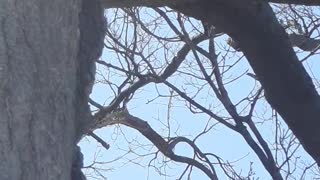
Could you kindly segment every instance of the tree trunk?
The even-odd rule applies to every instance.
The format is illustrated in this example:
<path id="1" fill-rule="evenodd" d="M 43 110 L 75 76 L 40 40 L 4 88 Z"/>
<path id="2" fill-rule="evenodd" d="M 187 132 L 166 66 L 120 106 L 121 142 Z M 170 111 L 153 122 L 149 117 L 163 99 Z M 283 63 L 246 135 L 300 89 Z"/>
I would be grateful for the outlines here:
<path id="1" fill-rule="evenodd" d="M 79 14 L 81 10 L 81 0 L 56 0 L 52 1 L 38 0 L 17 1 L 5 0 L 0 0 L 0 133 L 0 180 L 7 180 L 66 180 L 71 178 L 72 155 L 75 144 L 81 135 L 81 126 L 90 116 L 87 101 L 90 87 L 83 87 L 92 85 L 92 79 L 86 79 L 85 71 L 89 71 L 87 61 L 92 57 L 97 57 L 101 49 L 87 56 L 80 53 L 84 46 L 79 46 L 84 36 L 79 28 Z M 98 14 L 103 15 L 102 7 Z M 93 61 L 89 62 L 92 66 Z"/>

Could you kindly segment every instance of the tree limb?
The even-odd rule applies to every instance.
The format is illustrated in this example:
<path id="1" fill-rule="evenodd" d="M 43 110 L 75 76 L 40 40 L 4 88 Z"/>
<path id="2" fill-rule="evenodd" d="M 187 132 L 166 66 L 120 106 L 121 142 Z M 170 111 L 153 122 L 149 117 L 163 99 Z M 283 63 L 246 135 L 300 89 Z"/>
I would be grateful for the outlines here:
<path id="1" fill-rule="evenodd" d="M 159 7 L 168 6 L 172 6 L 188 3 L 194 2 L 192 3 L 199 1 L 197 0 L 101 0 L 101 1 L 105 8 L 117 8 L 134 7 L 138 6 L 151 7 Z"/>
<path id="2" fill-rule="evenodd" d="M 237 41 L 264 88 L 266 98 L 273 108 L 277 110 L 306 150 L 317 162 L 319 166 L 320 164 L 320 127 L 319 119 L 320 115 L 320 98 L 314 86 L 310 77 L 298 59 L 291 46 L 288 36 L 283 28 L 278 22 L 269 4 L 263 1 L 255 2 L 248 0 L 241 1 L 229 0 L 204 0 L 189 6 L 179 6 L 171 7 L 189 16 L 209 23 L 221 29 Z"/>
<path id="3" fill-rule="evenodd" d="M 318 0 L 269 0 L 267 1 L 272 3 L 287 4 L 298 5 L 313 6 L 318 6 L 320 5 L 320 1 Z"/>
<path id="4" fill-rule="evenodd" d="M 102 3 L 105 8 L 116 8 L 135 7 L 139 6 L 150 7 L 156 7 L 171 6 L 169 7 L 192 3 L 197 3 L 201 4 L 203 0 L 101 0 Z M 317 0 L 269 0 L 267 1 L 271 3 L 288 4 L 296 5 L 315 6 L 319 6 L 320 2 Z M 257 0 L 253 1 L 252 2 L 256 3 L 259 1 Z"/>
<path id="5" fill-rule="evenodd" d="M 244 0 L 240 1 L 234 0 L 184 0 L 171 1 L 167 0 L 134 1 L 137 3 L 130 3 L 124 0 L 122 1 L 104 0 L 105 4 L 109 7 L 123 7 L 125 2 L 128 6 L 132 5 L 155 6 L 168 6 L 186 15 L 203 21 L 215 26 L 225 32 L 238 42 L 242 50 L 260 81 L 265 91 L 265 95 L 267 100 L 274 109 L 277 110 L 306 150 L 320 166 L 320 125 L 319 121 L 320 113 L 320 98 L 314 86 L 310 77 L 298 59 L 291 46 L 288 36 L 282 26 L 278 23 L 277 19 L 267 1 L 260 1 Z M 317 5 L 316 1 L 306 0 L 303 1 L 293 0 L 294 3 L 304 2 L 304 5 Z M 272 2 L 280 3 L 286 1 L 274 0 Z"/>
<path id="6" fill-rule="evenodd" d="M 91 130 L 94 130 L 102 127 L 109 126 L 115 124 L 121 124 L 132 128 L 138 131 L 154 144 L 158 149 L 162 153 L 169 158 L 174 161 L 187 164 L 198 168 L 208 176 L 211 180 L 217 180 L 218 178 L 211 164 L 211 169 L 208 168 L 203 164 L 194 159 L 188 157 L 177 155 L 172 151 L 177 143 L 179 139 L 181 143 L 181 138 L 171 141 L 167 141 L 160 135 L 154 130 L 151 127 L 147 122 L 139 118 L 132 115 L 125 109 L 110 113 L 100 119 L 95 119 L 95 122 L 101 122 L 93 126 Z M 185 138 L 183 140 L 189 144 L 201 157 L 205 156 L 195 144 L 191 141 Z M 92 136 L 92 132 L 88 134 Z"/>

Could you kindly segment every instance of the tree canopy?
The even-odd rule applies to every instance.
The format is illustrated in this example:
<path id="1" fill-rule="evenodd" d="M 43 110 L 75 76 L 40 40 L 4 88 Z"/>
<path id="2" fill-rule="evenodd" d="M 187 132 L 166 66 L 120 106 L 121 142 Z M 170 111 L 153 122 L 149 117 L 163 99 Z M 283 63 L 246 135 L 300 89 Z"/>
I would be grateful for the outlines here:
<path id="1" fill-rule="evenodd" d="M 102 2 L 107 10 L 108 25 L 105 43 L 106 55 L 97 61 L 98 67 L 107 69 L 99 71 L 97 82 L 102 84 L 113 93 L 106 105 L 99 105 L 94 99 L 89 102 L 96 107 L 93 123 L 87 133 L 109 148 L 108 144 L 91 131 L 99 128 L 116 124 L 122 124 L 137 130 L 150 141 L 163 155 L 174 161 L 187 164 L 186 170 L 197 167 L 211 179 L 217 179 L 215 163 L 220 165 L 228 177 L 236 179 L 240 177 L 227 163 L 223 163 L 214 154 L 203 152 L 195 142 L 197 138 L 211 131 L 217 122 L 242 136 L 248 145 L 255 153 L 273 179 L 283 179 L 290 176 L 296 176 L 289 167 L 297 165 L 293 158 L 300 145 L 309 153 L 318 165 L 320 161 L 319 122 L 320 98 L 311 77 L 304 68 L 305 63 L 317 55 L 319 47 L 319 14 L 317 1 L 268 1 L 201 0 L 151 1 L 120 1 L 106 0 Z M 209 118 L 207 126 L 192 139 L 178 135 L 160 133 L 151 126 L 149 121 L 130 114 L 130 107 L 135 96 L 150 84 L 154 84 L 157 97 L 148 103 L 162 99 L 168 99 L 168 113 L 175 103 L 184 102 L 184 107 L 194 114 L 204 114 Z M 274 139 L 270 140 L 257 125 L 260 105 L 265 99 L 270 105 L 268 112 L 273 112 L 269 118 L 262 118 L 262 122 L 272 119 L 273 123 Z M 181 142 L 187 143 L 194 150 L 194 158 L 175 154 L 174 147 Z M 236 91 L 231 89 L 236 83 L 249 83 L 252 87 L 251 91 L 241 94 L 242 98 L 235 98 Z M 294 134 L 288 135 L 285 126 L 281 125 L 282 119 Z M 168 114 L 167 132 L 172 131 Z M 304 178 L 306 165 L 299 175 Z M 286 158 L 280 160 L 277 153 L 281 153 Z M 213 163 L 212 156 L 217 158 Z M 296 56 L 302 52 L 304 56 Z"/>

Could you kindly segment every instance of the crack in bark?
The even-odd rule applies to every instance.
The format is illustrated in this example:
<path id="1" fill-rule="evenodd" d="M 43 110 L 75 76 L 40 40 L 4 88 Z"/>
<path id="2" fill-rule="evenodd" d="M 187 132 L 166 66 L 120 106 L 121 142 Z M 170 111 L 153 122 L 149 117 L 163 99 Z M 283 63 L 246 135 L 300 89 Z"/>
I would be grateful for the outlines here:
<path id="1" fill-rule="evenodd" d="M 25 27 L 24 27 L 20 21 L 17 23 L 21 30 L 24 41 L 23 41 L 30 50 L 32 58 L 32 62 L 29 63 L 33 65 L 33 66 L 35 70 L 31 69 L 33 78 L 32 77 L 32 82 L 29 83 L 32 84 L 32 87 L 36 87 L 39 86 L 36 82 L 40 83 L 40 74 L 41 74 L 39 70 L 39 58 L 34 48 L 33 47 L 32 43 L 28 38 L 28 34 Z M 35 138 L 34 134 L 36 126 L 35 125 L 36 120 L 35 122 L 36 117 L 34 116 L 36 113 L 35 109 L 36 107 L 32 104 L 31 103 L 30 108 L 31 108 L 30 117 L 25 117 L 30 119 L 26 122 L 28 123 L 26 130 L 29 138 L 28 140 L 30 143 L 31 151 L 33 159 L 38 157 L 37 155 L 36 148 Z M 24 167 L 29 166 L 28 163 L 24 163 L 24 161 L 20 159 L 22 166 L 22 173 L 21 178 L 25 177 L 28 173 Z M 36 99 L 38 97 L 37 93 L 35 89 L 33 89 L 31 94 L 32 98 L 32 99 Z M 33 166 L 36 167 L 35 170 L 38 171 L 40 167 L 37 167 L 37 163 L 39 159 L 34 159 L 32 162 Z M 23 13 L 22 17 L 25 22 L 29 22 Z M 38 172 L 36 172 L 35 175 L 37 177 Z"/>
<path id="2" fill-rule="evenodd" d="M 8 81 L 9 61 L 11 58 L 10 54 L 9 52 L 10 48 L 8 43 L 7 34 L 5 30 L 6 19 L 5 16 L 2 20 L 1 18 L 1 26 L 0 28 L 4 43 L 4 49 L 6 56 L 7 57 L 3 59 L 8 61 L 0 64 L 1 65 L 3 64 L 2 68 L 1 66 L 1 71 L 0 76 L 1 80 L 0 93 L 4 92 L 6 93 L 10 93 L 7 91 L 3 90 L 4 88 L 2 87 L 6 87 L 7 81 Z M 8 116 L 7 126 L 8 126 L 8 137 L 10 149 L 12 150 L 13 146 L 13 141 L 12 137 L 13 133 L 12 122 L 12 112 L 10 106 L 9 100 L 10 96 L 9 95 L 5 98 L 4 103 L 5 101 L 5 108 L 7 112 Z"/>

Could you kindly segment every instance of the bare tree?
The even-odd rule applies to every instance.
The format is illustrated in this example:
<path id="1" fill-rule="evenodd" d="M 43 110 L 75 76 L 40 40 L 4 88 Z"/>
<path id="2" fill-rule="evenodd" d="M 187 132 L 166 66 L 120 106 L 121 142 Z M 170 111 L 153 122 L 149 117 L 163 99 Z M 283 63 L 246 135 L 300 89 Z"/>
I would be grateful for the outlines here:
<path id="1" fill-rule="evenodd" d="M 110 100 L 105 100 L 109 105 L 105 107 L 96 103 L 92 99 L 91 103 L 96 106 L 98 111 L 95 115 L 96 125 L 93 129 L 116 124 L 122 124 L 137 130 L 149 140 L 158 149 L 142 155 L 138 149 L 135 153 L 141 156 L 153 156 L 157 159 L 159 151 L 174 162 L 186 163 L 186 171 L 182 173 L 181 177 L 185 176 L 187 171 L 192 172 L 192 167 L 200 168 L 210 179 L 218 179 L 215 169 L 220 167 L 230 179 L 244 179 L 254 177 L 254 169 L 250 170 L 246 176 L 237 171 L 212 152 L 203 152 L 197 145 L 196 140 L 211 131 L 214 125 L 211 124 L 213 120 L 235 132 L 244 138 L 248 145 L 258 157 L 264 167 L 269 173 L 273 179 L 290 179 L 305 175 L 304 170 L 317 167 L 312 163 L 299 162 L 301 148 L 301 144 L 279 118 L 276 110 L 268 117 L 260 117 L 261 113 L 256 113 L 256 105 L 265 99 L 266 91 L 265 86 L 260 86 L 261 78 L 247 71 L 251 68 L 246 64 L 244 65 L 243 50 L 238 40 L 230 39 L 239 45 L 237 48 L 228 40 L 223 44 L 221 39 L 225 38 L 224 32 L 217 26 L 210 25 L 205 21 L 198 21 L 169 8 L 131 8 L 127 9 L 117 9 L 114 13 L 110 13 L 105 47 L 109 55 L 107 59 L 98 61 L 99 67 L 107 69 L 99 71 L 99 83 L 106 84 L 107 90 L 114 93 Z M 132 99 L 140 94 L 139 90 L 150 84 L 163 84 L 168 87 L 168 90 L 153 89 L 159 94 L 149 102 L 167 98 L 185 102 L 186 108 L 195 114 L 206 114 L 210 120 L 204 130 L 195 135 L 193 139 L 171 134 L 164 134 L 157 132 L 148 122 L 152 120 L 143 120 L 130 114 L 127 109 Z M 317 13 L 310 13 L 310 17 L 301 13 L 301 17 L 293 16 L 301 7 L 284 6 L 274 5 L 273 10 L 281 21 L 281 27 L 285 29 L 287 33 L 305 37 L 304 44 L 291 39 L 291 46 L 297 47 L 301 50 L 311 52 L 300 61 L 303 62 L 317 54 L 319 43 L 313 43 L 318 41 L 317 20 L 312 21 L 310 25 L 301 32 L 299 24 L 311 18 L 317 19 Z M 226 87 L 238 82 L 244 82 L 244 78 L 254 83 L 251 90 L 238 101 L 231 98 L 235 93 Z M 174 150 L 179 143 L 187 143 L 194 150 L 194 157 L 179 156 Z M 273 140 L 263 134 L 258 126 L 260 118 L 264 125 L 275 131 Z M 163 121 L 164 125 L 167 121 L 167 132 L 173 131 L 169 120 Z M 240 72 L 236 70 L 238 66 L 246 66 L 247 70 Z M 213 103 L 218 101 L 223 108 L 215 109 Z M 205 95 L 209 102 L 203 102 L 203 94 L 208 91 L 212 92 Z M 304 7 L 308 12 L 313 10 L 309 7 Z M 155 168 L 162 173 L 161 166 Z M 296 25 L 292 24 L 293 21 L 298 21 Z M 133 153 L 131 148 L 127 153 Z M 221 164 L 216 168 L 214 164 Z M 268 119 L 272 119 L 271 125 Z M 94 169 L 93 164 L 89 167 Z M 213 161 L 212 157 L 217 157 Z M 164 92 L 173 92 L 168 94 Z M 311 33 L 307 34 L 312 29 Z"/>
<path id="2" fill-rule="evenodd" d="M 80 173 L 79 178 L 84 178 L 78 170 L 83 164 L 72 161 L 73 151 L 79 153 L 75 145 L 83 135 L 89 134 L 107 147 L 109 146 L 93 133 L 95 129 L 109 125 L 120 123 L 136 129 L 153 143 L 160 152 L 174 161 L 188 164 L 187 170 L 197 167 L 212 179 L 218 179 L 216 168 L 209 157 L 214 157 L 230 178 L 241 178 L 228 163 L 224 163 L 216 155 L 206 153 L 196 146 L 196 138 L 192 140 L 182 137 L 176 137 L 169 134 L 165 139 L 145 121 L 130 114 L 125 107 L 139 89 L 148 84 L 162 84 L 169 88 L 172 93 L 169 97 L 179 96 L 179 100 L 183 100 L 193 113 L 202 113 L 240 134 L 256 154 L 267 171 L 275 179 L 283 179 L 281 169 L 292 157 L 282 141 L 278 141 L 288 159 L 279 164 L 268 143 L 264 140 L 252 121 L 252 117 L 255 105 L 262 95 L 262 87 L 266 99 L 281 116 L 305 149 L 319 165 L 320 161 L 319 148 L 320 145 L 318 120 L 320 101 L 319 96 L 312 81 L 293 50 L 292 45 L 311 52 L 310 57 L 316 53 L 318 40 L 311 32 L 316 32 L 317 17 L 310 23 L 312 27 L 308 27 L 308 22 L 303 23 L 304 17 L 296 21 L 303 26 L 302 33 L 292 34 L 289 38 L 283 26 L 278 21 L 268 1 L 201 0 L 163 0 L 141 1 L 114 0 L 28 1 L 13 2 L 5 0 L 0 0 L 0 60 L 1 132 L 0 140 L 1 150 L 0 179 L 70 179 L 71 173 Z M 154 59 L 157 48 L 147 54 L 142 49 L 153 43 L 151 38 L 141 38 L 135 33 L 124 42 L 110 30 L 107 32 L 109 40 L 114 45 L 112 49 L 122 56 L 124 60 L 115 65 L 104 61 L 99 62 L 124 74 L 124 81 L 116 89 L 113 99 L 106 107 L 90 101 L 97 106 L 98 112 L 91 116 L 87 102 L 93 84 L 94 62 L 100 55 L 105 31 L 103 15 L 103 8 L 130 8 L 139 6 L 150 7 L 171 27 L 173 37 L 156 37 L 164 48 L 171 42 L 178 41 L 176 47 L 179 53 L 167 52 L 165 61 L 159 63 Z M 252 92 L 247 100 L 250 108 L 244 114 L 237 109 L 237 104 L 232 101 L 225 86 L 226 82 L 223 76 L 228 66 L 221 65 L 223 58 L 217 54 L 214 40 L 220 33 L 226 33 L 236 42 L 253 69 L 261 85 Z M 184 74 L 200 80 L 212 90 L 213 94 L 224 108 L 224 114 L 220 116 L 207 106 L 196 101 L 197 92 L 192 96 L 185 90 L 172 84 L 169 80 L 175 73 Z M 151 37 L 158 35 L 140 23 L 135 11 L 128 9 L 124 11 L 130 16 L 129 20 L 133 22 L 133 31 L 138 32 L 134 27 L 140 27 Z M 174 152 L 174 147 L 181 142 L 187 143 L 194 151 L 194 157 L 180 156 Z M 201 20 L 204 27 L 197 34 L 198 26 L 193 32 L 184 27 L 190 17 Z M 191 74 L 180 68 L 190 52 L 193 57 L 191 67 L 195 68 Z M 304 5 L 320 5 L 317 1 L 305 0 L 303 1 L 269 1 L 276 3 L 286 3 Z M 177 20 L 174 25 L 166 14 L 176 10 Z M 209 49 L 205 50 L 197 45 L 206 39 Z M 300 9 L 292 10 L 293 17 L 301 14 Z M 168 12 L 158 7 L 169 7 Z M 284 22 L 291 27 L 298 28 L 288 22 Z M 80 155 L 74 157 L 75 161 L 81 159 Z M 208 132 L 209 126 L 202 133 Z M 108 82 L 113 89 L 114 85 Z M 303 41 L 308 41 L 306 46 Z M 281 136 L 287 137 L 285 133 Z"/>
<path id="3" fill-rule="evenodd" d="M 168 6 L 186 15 L 200 20 L 209 24 L 213 25 L 229 35 L 239 44 L 243 52 L 257 76 L 265 91 L 267 101 L 278 111 L 307 151 L 316 161 L 319 161 L 318 143 L 318 134 L 317 121 L 319 105 L 319 96 L 309 76 L 299 61 L 291 46 L 288 36 L 284 29 L 277 20 L 268 2 L 256 2 L 248 1 L 236 2 L 232 0 L 228 1 L 196 1 L 190 0 L 182 1 L 135 1 L 134 3 L 125 1 L 117 2 L 109 1 L 103 1 L 106 7 L 114 7 L 147 6 L 151 7 Z M 311 1 L 303 1 L 296 4 L 317 5 L 317 2 Z M 282 1 L 279 3 L 284 3 L 287 1 Z M 124 5 L 120 3 L 126 2 Z"/>

